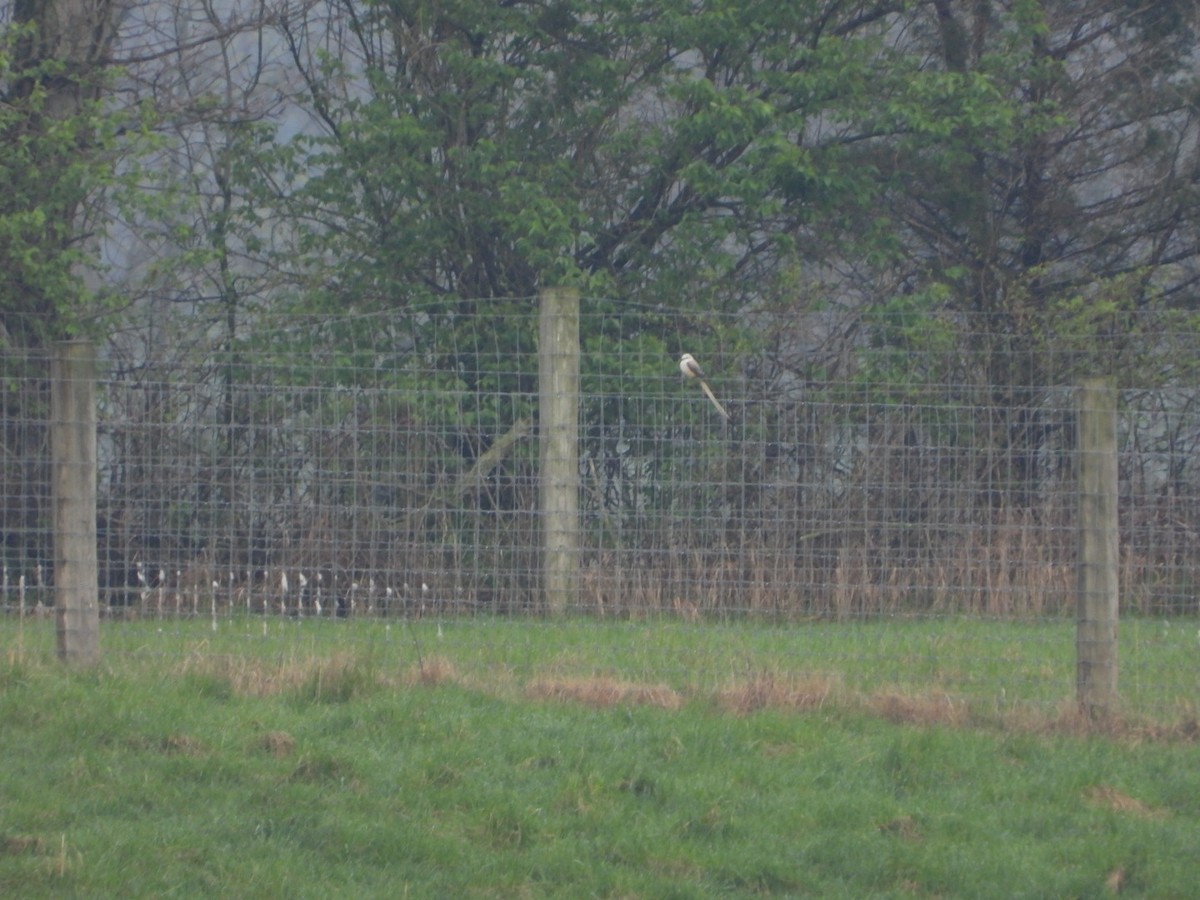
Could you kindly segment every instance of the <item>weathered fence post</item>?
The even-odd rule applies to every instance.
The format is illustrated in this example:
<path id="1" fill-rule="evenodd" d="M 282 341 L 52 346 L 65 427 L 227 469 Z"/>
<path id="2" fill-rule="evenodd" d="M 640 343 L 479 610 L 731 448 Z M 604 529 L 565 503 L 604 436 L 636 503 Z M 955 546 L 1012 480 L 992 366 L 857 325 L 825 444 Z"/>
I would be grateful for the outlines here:
<path id="1" fill-rule="evenodd" d="M 539 395 L 539 497 L 542 528 L 542 559 L 543 593 L 547 611 L 553 614 L 563 614 L 576 596 L 578 581 L 578 419 L 580 374 L 579 291 L 568 288 L 551 288 L 540 291 L 538 363 Z"/>
<path id="2" fill-rule="evenodd" d="M 1077 698 L 1081 709 L 1090 717 L 1103 716 L 1117 701 L 1118 667 L 1118 504 L 1117 393 L 1114 380 L 1101 378 L 1084 381 L 1077 390 L 1077 476 L 1078 506 L 1077 613 L 1076 651 L 1077 655 Z"/>
<path id="3" fill-rule="evenodd" d="M 94 345 L 85 341 L 66 341 L 55 344 L 51 367 L 51 392 L 50 443 L 53 517 L 54 577 L 58 655 L 66 663 L 91 666 L 100 659 L 96 527 L 96 359 Z"/>

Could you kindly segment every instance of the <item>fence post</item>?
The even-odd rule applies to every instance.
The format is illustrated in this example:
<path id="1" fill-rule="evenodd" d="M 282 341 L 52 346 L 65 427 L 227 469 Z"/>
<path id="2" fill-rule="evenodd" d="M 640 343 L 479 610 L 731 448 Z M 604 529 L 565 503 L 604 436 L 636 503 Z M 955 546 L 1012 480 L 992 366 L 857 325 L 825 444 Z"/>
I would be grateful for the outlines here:
<path id="1" fill-rule="evenodd" d="M 1077 579 L 1077 699 L 1081 709 L 1090 717 L 1102 716 L 1116 703 L 1118 675 L 1118 506 L 1117 391 L 1113 379 L 1101 378 L 1085 380 L 1077 389 L 1077 444 L 1078 540 Z"/>
<path id="2" fill-rule="evenodd" d="M 579 291 L 571 288 L 547 288 L 539 293 L 538 379 L 539 383 L 539 499 L 542 527 L 542 560 L 543 594 L 547 611 L 556 615 L 565 613 L 576 595 L 578 583 L 578 422 L 580 367 L 580 341 L 579 334 L 580 302 Z"/>
<path id="3" fill-rule="evenodd" d="M 50 443 L 53 518 L 54 578 L 58 656 L 67 663 L 86 666 L 100 661 L 96 523 L 96 359 L 94 346 L 88 341 L 64 341 L 54 345 L 51 366 L 51 390 Z"/>

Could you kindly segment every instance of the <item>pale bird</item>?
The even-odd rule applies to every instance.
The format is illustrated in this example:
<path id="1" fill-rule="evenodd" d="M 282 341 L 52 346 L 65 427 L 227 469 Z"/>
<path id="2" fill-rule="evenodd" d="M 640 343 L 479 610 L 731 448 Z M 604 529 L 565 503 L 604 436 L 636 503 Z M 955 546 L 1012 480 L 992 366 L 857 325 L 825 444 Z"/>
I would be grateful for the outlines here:
<path id="1" fill-rule="evenodd" d="M 680 371 L 686 378 L 697 380 L 705 394 L 720 414 L 726 419 L 731 419 L 729 414 L 715 396 L 705 381 L 704 372 L 690 353 L 683 353 L 679 362 Z"/>

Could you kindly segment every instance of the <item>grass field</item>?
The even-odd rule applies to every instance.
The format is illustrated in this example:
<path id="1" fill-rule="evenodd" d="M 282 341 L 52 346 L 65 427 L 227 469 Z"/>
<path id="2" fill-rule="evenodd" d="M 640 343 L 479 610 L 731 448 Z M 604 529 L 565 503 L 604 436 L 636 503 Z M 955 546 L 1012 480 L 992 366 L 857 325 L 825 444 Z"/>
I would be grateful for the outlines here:
<path id="1" fill-rule="evenodd" d="M 0 621 L 0 897 L 684 897 L 777 896 L 1180 897 L 1194 896 L 1200 844 L 1200 749 L 1195 723 L 1200 647 L 1195 623 L 1127 622 L 1122 629 L 1123 708 L 1108 724 L 1091 729 L 1071 712 L 1072 632 L 1069 623 L 1018 624 L 951 620 L 764 627 L 749 624 L 462 622 L 301 622 L 248 618 L 239 620 L 105 623 L 105 663 L 95 672 L 67 672 L 54 661 L 50 623 Z"/>

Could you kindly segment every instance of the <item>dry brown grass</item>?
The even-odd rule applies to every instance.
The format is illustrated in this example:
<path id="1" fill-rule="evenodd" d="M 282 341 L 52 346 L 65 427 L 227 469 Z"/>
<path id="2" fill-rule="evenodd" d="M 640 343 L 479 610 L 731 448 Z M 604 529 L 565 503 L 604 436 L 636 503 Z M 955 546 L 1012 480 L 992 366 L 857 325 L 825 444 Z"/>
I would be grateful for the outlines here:
<path id="1" fill-rule="evenodd" d="M 1166 812 L 1152 807 L 1139 800 L 1112 787 L 1103 785 L 1094 787 L 1086 792 L 1085 799 L 1092 805 L 1144 819 L 1162 819 L 1166 817 Z"/>
<path id="2" fill-rule="evenodd" d="M 1119 893 L 1125 886 L 1127 875 L 1124 867 L 1118 867 L 1109 874 L 1105 881 L 1106 889 L 1111 893 Z"/>
<path id="3" fill-rule="evenodd" d="M 167 736 L 162 742 L 162 751 L 169 755 L 176 755 L 194 757 L 204 756 L 206 748 L 200 740 L 190 735 L 181 733 L 176 733 Z"/>
<path id="4" fill-rule="evenodd" d="M 238 696 L 270 697 L 307 688 L 336 685 L 349 679 L 361 677 L 364 664 L 353 654 L 348 652 L 322 656 L 311 654 L 268 659 L 237 655 L 208 655 L 203 648 L 198 648 L 184 657 L 177 669 L 178 674 L 198 676 L 218 680 L 227 684 L 231 693 Z"/>
<path id="5" fill-rule="evenodd" d="M 823 675 L 793 675 L 781 673 L 762 673 L 747 680 L 728 684 L 716 692 L 715 701 L 720 708 L 736 715 L 745 715 L 759 710 L 770 709 L 792 712 L 809 711 L 823 708 L 840 684 L 835 677 Z"/>
<path id="6" fill-rule="evenodd" d="M 40 854 L 44 852 L 45 846 L 42 837 L 27 835 L 9 835 L 0 839 L 0 855 Z"/>
<path id="7" fill-rule="evenodd" d="M 637 558 L 610 552 L 599 556 L 581 570 L 579 608 L 594 614 L 623 616 L 672 615 L 685 622 L 719 614 L 769 614 L 788 621 L 817 615 L 847 621 L 870 615 L 933 612 L 1024 619 L 1064 614 L 1073 608 L 1075 579 L 1072 512 L 1062 508 L 1059 496 L 1034 510 L 1005 509 L 981 520 L 982 511 L 959 511 L 947 505 L 928 524 L 932 537 L 924 539 L 906 522 L 879 529 L 875 517 L 884 513 L 850 489 L 844 507 L 832 515 L 844 514 L 844 526 L 831 531 L 824 521 L 789 521 L 783 534 L 776 528 L 739 536 L 737 543 L 674 546 L 671 553 Z M 1146 575 L 1122 588 L 1143 612 L 1148 606 L 1134 588 L 1152 576 Z M 931 499 L 946 503 L 953 497 L 935 494 Z M 880 471 L 881 484 L 892 480 Z M 864 510 L 873 518 L 862 521 Z"/>
<path id="8" fill-rule="evenodd" d="M 1148 742 L 1171 742 L 1194 743 L 1200 742 L 1200 723 L 1193 712 L 1189 712 L 1172 721 L 1148 720 L 1115 710 L 1103 715 L 1089 715 L 1074 701 L 1065 698 L 1053 711 L 1014 706 L 1001 717 L 999 725 L 1009 731 L 1079 738 L 1100 737 L 1129 744 Z"/>
<path id="9" fill-rule="evenodd" d="M 406 684 L 413 685 L 433 686 L 449 683 L 461 683 L 462 679 L 452 661 L 441 656 L 432 656 L 421 660 L 411 669 L 404 680 Z"/>
<path id="10" fill-rule="evenodd" d="M 962 700 L 941 692 L 926 692 L 920 693 L 904 692 L 894 688 L 884 688 L 866 697 L 864 703 L 866 708 L 887 720 L 896 724 L 931 726 L 935 725 L 957 727 L 965 725 L 969 721 L 968 705 Z"/>
<path id="11" fill-rule="evenodd" d="M 1000 713 L 974 707 L 963 698 L 936 691 L 905 691 L 898 688 L 883 688 L 867 695 L 847 697 L 847 703 L 867 710 L 895 724 L 960 728 L 996 729 L 1011 733 L 1027 733 L 1050 736 L 1064 736 L 1081 739 L 1099 737 L 1128 744 L 1147 742 L 1200 742 L 1200 726 L 1194 716 L 1186 716 L 1174 722 L 1148 721 L 1115 711 L 1103 716 L 1090 716 L 1073 701 L 1065 700 L 1052 710 L 1029 706 L 1015 706 Z"/>
<path id="12" fill-rule="evenodd" d="M 296 744 L 295 740 L 289 733 L 282 731 L 271 731 L 262 735 L 255 743 L 256 748 L 263 751 L 276 758 L 285 758 L 294 752 Z"/>
<path id="13" fill-rule="evenodd" d="M 606 708 L 622 705 L 645 705 L 670 710 L 679 709 L 685 700 L 680 693 L 665 685 L 659 684 L 645 685 L 609 677 L 557 678 L 544 677 L 535 679 L 527 685 L 524 692 L 527 697 L 539 700 L 552 700 L 577 702 L 597 708 Z"/>
<path id="14" fill-rule="evenodd" d="M 213 679 L 237 696 L 266 697 L 301 691 L 317 697 L 352 694 L 360 690 L 429 687 L 452 684 L 491 694 L 580 703 L 601 709 L 621 705 L 645 705 L 674 711 L 690 700 L 709 701 L 722 712 L 742 717 L 765 709 L 797 714 L 831 708 L 862 710 L 896 724 L 922 727 L 991 728 L 1007 731 L 1086 738 L 1097 736 L 1128 743 L 1151 742 L 1200 742 L 1200 720 L 1193 709 L 1173 722 L 1151 721 L 1114 712 L 1102 717 L 1088 716 L 1069 700 L 1052 709 L 1018 706 L 999 712 L 973 707 L 967 699 L 937 690 L 912 690 L 891 686 L 864 693 L 847 689 L 837 674 L 770 671 L 731 681 L 708 693 L 675 689 L 663 683 L 645 683 L 608 676 L 579 676 L 557 673 L 535 674 L 527 681 L 517 679 L 507 672 L 464 675 L 451 660 L 441 656 L 427 656 L 405 672 L 390 673 L 367 668 L 351 654 L 305 655 L 269 660 L 238 656 L 211 656 L 197 650 L 184 658 L 175 671 L 179 674 Z M 182 743 L 163 749 L 179 753 L 199 752 Z M 556 669 L 567 665 L 559 659 Z"/>
<path id="15" fill-rule="evenodd" d="M 883 834 L 894 836 L 909 842 L 917 842 L 923 839 L 923 833 L 919 825 L 911 816 L 904 815 L 879 825 L 878 830 Z"/>

